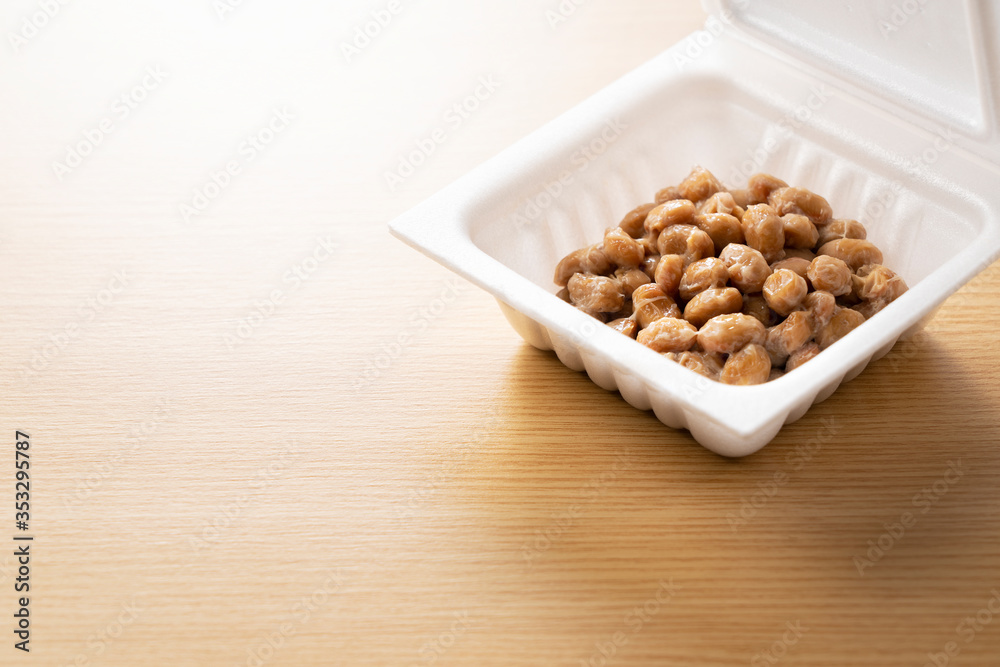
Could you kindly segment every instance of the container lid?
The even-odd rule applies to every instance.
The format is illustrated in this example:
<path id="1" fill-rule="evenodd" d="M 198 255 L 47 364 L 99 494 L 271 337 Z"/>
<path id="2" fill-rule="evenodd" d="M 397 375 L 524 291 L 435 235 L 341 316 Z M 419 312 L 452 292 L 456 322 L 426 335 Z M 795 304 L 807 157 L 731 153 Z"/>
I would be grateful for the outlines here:
<path id="1" fill-rule="evenodd" d="M 958 136 L 955 143 L 1000 166 L 1000 5 L 981 0 L 826 0 L 822 2 L 802 2 L 798 0 L 702 0 L 707 11 L 751 41 L 778 50 L 833 83 L 911 123 L 932 131 L 948 130 Z"/>

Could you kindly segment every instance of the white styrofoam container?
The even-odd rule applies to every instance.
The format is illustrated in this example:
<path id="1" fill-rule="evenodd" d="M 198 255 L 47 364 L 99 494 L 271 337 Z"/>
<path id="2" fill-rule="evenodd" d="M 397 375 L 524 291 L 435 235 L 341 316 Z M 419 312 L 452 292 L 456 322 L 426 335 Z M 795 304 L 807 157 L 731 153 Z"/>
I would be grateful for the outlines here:
<path id="1" fill-rule="evenodd" d="M 975 0 L 951 3 L 833 0 L 821 4 L 784 0 L 704 0 L 711 15 L 704 30 L 694 34 L 531 135 L 390 224 L 393 234 L 494 295 L 512 326 L 530 345 L 555 352 L 570 369 L 585 370 L 600 387 L 617 391 L 638 410 L 651 410 L 671 428 L 687 428 L 704 447 L 726 456 L 745 456 L 765 446 L 777 433 L 893 347 L 896 341 L 917 331 L 945 299 L 1000 255 L 1000 40 L 1000 8 Z M 743 187 L 748 174 L 762 170 L 826 196 L 836 216 L 862 220 L 889 267 L 901 273 L 911 289 L 886 309 L 800 369 L 764 386 L 734 387 L 707 380 L 605 326 L 556 297 L 552 277 L 556 262 L 570 251 L 589 244 L 659 188 L 679 182 L 696 163 L 711 170 L 730 187 Z"/>

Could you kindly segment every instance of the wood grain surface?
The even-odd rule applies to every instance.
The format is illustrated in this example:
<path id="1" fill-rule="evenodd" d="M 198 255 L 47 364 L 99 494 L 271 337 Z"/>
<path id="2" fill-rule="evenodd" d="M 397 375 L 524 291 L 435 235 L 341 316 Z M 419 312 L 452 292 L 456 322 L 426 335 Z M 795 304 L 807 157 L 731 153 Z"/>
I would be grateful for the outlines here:
<path id="1" fill-rule="evenodd" d="M 695 1 L 562 2 L 540 2 L 260 2 L 216 1 L 59 3 L 51 18 L 37 19 L 42 2 L 4 3 L 0 120 L 0 508 L 0 664 L 8 665 L 914 665 L 1000 665 L 1000 392 L 997 387 L 1000 266 L 993 265 L 944 305 L 922 335 L 897 347 L 751 458 L 722 459 L 519 340 L 490 297 L 388 236 L 386 222 L 699 27 L 705 16 Z M 30 655 L 15 649 L 14 431 L 31 433 Z M 393 189 L 384 174 L 440 126 L 432 155 Z M 374 16 L 386 22 L 357 53 L 343 49 Z M 479 91 L 477 109 L 456 117 L 453 106 Z"/>

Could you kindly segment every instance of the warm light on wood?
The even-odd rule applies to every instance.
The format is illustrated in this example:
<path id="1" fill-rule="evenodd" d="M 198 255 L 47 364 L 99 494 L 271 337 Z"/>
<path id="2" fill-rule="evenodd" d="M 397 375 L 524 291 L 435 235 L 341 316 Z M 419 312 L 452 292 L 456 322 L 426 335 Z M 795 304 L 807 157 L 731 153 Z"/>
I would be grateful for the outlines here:
<path id="1" fill-rule="evenodd" d="M 953 665 L 995 665 L 1000 658 L 1000 390 L 997 386 L 1000 267 L 993 265 L 944 305 L 923 333 L 896 348 L 750 458 L 734 462 L 716 456 L 518 339 L 490 297 L 389 236 L 387 222 L 699 27 L 705 16 L 697 2 L 461 2 L 442 0 L 331 3 L 191 0 L 187 2 L 65 2 L 39 26 L 42 1 L 17 0 L 0 11 L 6 37 L 0 55 L 0 482 L 0 665 L 289 665 L 681 665 L 922 665 L 954 644 Z M 18 563 L 14 535 L 30 535 L 30 655 L 15 649 Z M 15 431 L 30 434 L 30 530 L 15 529 Z"/>

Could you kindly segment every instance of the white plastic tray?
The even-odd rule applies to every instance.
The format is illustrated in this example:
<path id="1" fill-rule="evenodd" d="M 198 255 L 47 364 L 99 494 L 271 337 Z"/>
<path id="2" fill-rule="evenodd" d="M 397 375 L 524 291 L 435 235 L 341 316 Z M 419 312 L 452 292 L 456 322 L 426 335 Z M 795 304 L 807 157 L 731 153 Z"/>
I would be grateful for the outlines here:
<path id="1" fill-rule="evenodd" d="M 998 57 L 987 34 L 999 35 L 997 12 L 975 2 L 931 4 L 898 28 L 920 34 L 931 26 L 947 26 L 951 33 L 935 35 L 934 49 L 961 48 L 977 68 L 973 77 L 950 79 L 959 93 L 951 104 L 941 103 L 939 86 L 950 81 L 944 74 L 904 96 L 891 86 L 918 76 L 927 54 L 885 60 L 877 6 L 862 12 L 849 0 L 807 8 L 788 0 L 749 0 L 731 3 L 706 2 L 713 14 L 704 31 L 693 35 L 497 156 L 389 225 L 396 236 L 493 294 L 513 327 L 530 345 L 555 352 L 570 369 L 583 370 L 602 388 L 616 390 L 638 410 L 652 410 L 666 426 L 688 429 L 700 444 L 725 456 L 745 456 L 768 444 L 784 424 L 797 420 L 903 338 L 915 332 L 945 299 L 1000 255 L 1000 145 L 996 115 L 998 82 L 987 65 Z M 593 242 L 628 211 L 665 185 L 676 184 L 697 163 L 709 168 L 730 187 L 741 187 L 750 173 L 763 170 L 828 197 L 836 216 L 861 219 L 890 267 L 902 274 L 911 289 L 877 316 L 795 372 L 761 386 L 733 387 L 707 380 L 608 328 L 557 298 L 552 280 L 554 265 L 569 251 Z M 841 36 L 854 29 L 853 60 L 846 63 Z"/>

